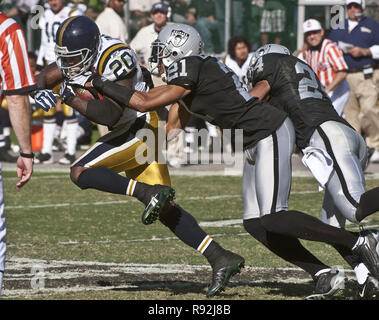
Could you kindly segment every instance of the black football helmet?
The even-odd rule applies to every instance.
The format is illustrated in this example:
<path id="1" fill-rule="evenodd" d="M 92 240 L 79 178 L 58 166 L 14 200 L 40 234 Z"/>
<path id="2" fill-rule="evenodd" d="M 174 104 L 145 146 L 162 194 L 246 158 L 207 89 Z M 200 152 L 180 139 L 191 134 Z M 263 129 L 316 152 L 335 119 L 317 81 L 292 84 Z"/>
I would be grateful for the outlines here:
<path id="1" fill-rule="evenodd" d="M 57 59 L 57 64 L 60 69 L 67 78 L 72 79 L 90 70 L 91 67 L 95 61 L 98 52 L 100 48 L 101 38 L 99 29 L 94 21 L 85 16 L 74 16 L 76 17 L 71 17 L 62 22 L 57 31 L 56 36 L 56 41 L 55 52 Z"/>

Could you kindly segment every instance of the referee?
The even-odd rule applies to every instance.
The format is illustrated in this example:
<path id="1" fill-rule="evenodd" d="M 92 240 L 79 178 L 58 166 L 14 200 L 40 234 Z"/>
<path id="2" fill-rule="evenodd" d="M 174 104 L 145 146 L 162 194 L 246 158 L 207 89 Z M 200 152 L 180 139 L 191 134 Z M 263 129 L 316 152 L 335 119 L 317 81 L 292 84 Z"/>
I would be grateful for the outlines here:
<path id="1" fill-rule="evenodd" d="M 17 161 L 17 173 L 19 180 L 15 186 L 20 189 L 24 184 L 28 182 L 33 171 L 33 161 L 34 155 L 32 151 L 31 140 L 31 112 L 29 102 L 28 93 L 37 88 L 36 84 L 29 65 L 26 44 L 23 32 L 20 26 L 12 19 L 0 12 L 0 78 L 2 93 L 6 96 L 11 123 L 19 144 L 21 151 Z M 4 211 L 4 204 L 1 171 L 1 163 L 0 166 L 0 296 L 2 287 L 5 265 L 6 246 L 5 241 L 6 229 Z"/>
<path id="2" fill-rule="evenodd" d="M 345 60 L 349 68 L 349 73 L 347 77 L 351 90 L 349 99 L 344 110 L 344 114 L 347 121 L 359 132 L 365 136 L 367 145 L 374 150 L 370 160 L 372 162 L 379 163 L 379 108 L 377 104 L 378 99 L 379 83 L 379 23 L 374 20 L 363 15 L 363 11 L 365 8 L 364 0 L 346 0 L 347 12 L 348 18 L 345 20 L 344 29 L 332 29 L 329 38 L 337 43 L 343 51 Z"/>
<path id="3" fill-rule="evenodd" d="M 349 84 L 345 79 L 347 75 L 347 70 L 348 68 L 343 56 L 342 52 L 334 42 L 324 38 L 325 32 L 318 20 L 312 19 L 308 19 L 303 25 L 304 38 L 308 48 L 304 50 L 303 57 L 317 75 L 326 92 L 329 96 L 337 113 L 341 116 L 344 108 L 349 98 L 350 92 Z"/>

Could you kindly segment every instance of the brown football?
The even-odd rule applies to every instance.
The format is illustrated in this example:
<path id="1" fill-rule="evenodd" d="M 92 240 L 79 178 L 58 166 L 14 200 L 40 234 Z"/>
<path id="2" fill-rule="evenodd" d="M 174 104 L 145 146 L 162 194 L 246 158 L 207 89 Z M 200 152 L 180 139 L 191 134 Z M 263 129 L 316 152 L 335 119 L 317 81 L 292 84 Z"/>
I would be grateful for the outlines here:
<path id="1" fill-rule="evenodd" d="M 101 94 L 97 92 L 94 88 L 91 88 L 91 90 L 88 90 L 81 87 L 74 89 L 76 96 L 85 100 L 90 100 L 101 99 L 103 98 Z M 96 95 L 98 96 L 95 96 Z"/>

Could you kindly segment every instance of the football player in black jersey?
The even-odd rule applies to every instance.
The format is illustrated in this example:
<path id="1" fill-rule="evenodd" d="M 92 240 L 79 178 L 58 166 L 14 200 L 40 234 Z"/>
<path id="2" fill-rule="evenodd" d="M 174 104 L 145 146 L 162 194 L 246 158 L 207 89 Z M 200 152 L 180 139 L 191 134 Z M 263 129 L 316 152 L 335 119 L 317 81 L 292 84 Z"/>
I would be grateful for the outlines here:
<path id="1" fill-rule="evenodd" d="M 293 122 L 296 133 L 296 145 L 304 154 L 303 161 L 317 180 L 321 188 L 325 188 L 325 195 L 323 203 L 322 218 L 324 222 L 344 228 L 346 219 L 354 223 L 359 223 L 366 217 L 379 210 L 379 187 L 366 191 L 363 171 L 367 161 L 366 145 L 363 138 L 341 117 L 336 112 L 328 96 L 324 91 L 317 76 L 309 65 L 290 54 L 287 48 L 279 45 L 269 44 L 258 49 L 252 57 L 247 76 L 253 87 L 250 91 L 251 95 L 264 99 L 269 95 L 271 104 L 286 112 Z M 347 252 L 338 246 L 334 246 L 358 272 L 357 277 L 363 287 L 371 281 L 378 291 L 377 281 L 371 278 L 378 275 L 359 265 L 359 261 L 353 261 Z M 371 245 L 377 245 L 372 235 L 368 235 Z"/>
<path id="2" fill-rule="evenodd" d="M 146 70 L 141 70 L 134 53 L 130 47 L 119 40 L 101 35 L 95 23 L 87 17 L 81 16 L 65 20 L 57 30 L 57 63 L 53 63 L 46 67 L 37 77 L 39 89 L 34 96 L 37 102 L 44 108 L 54 107 L 55 96 L 50 89 L 64 80 L 60 94 L 63 99 L 72 107 L 94 122 L 106 125 L 112 130 L 102 137 L 71 166 L 70 178 L 81 189 L 93 188 L 101 191 L 136 197 L 147 206 L 141 216 L 143 224 L 149 224 L 159 219 L 166 226 L 184 243 L 204 255 L 213 267 L 213 279 L 207 291 L 207 296 L 213 296 L 220 292 L 227 283 L 232 275 L 240 271 L 244 263 L 243 257 L 223 248 L 202 229 L 192 215 L 172 201 L 174 189 L 170 188 L 171 182 L 167 165 L 156 160 L 140 162 L 137 157 L 146 151 L 154 156 L 159 152 L 153 145 L 151 149 L 137 133 L 139 129 L 149 128 L 156 139 L 158 134 L 158 116 L 155 111 L 143 113 L 130 109 L 123 110 L 106 95 L 100 97 L 95 89 L 85 86 L 92 71 L 113 82 L 117 82 L 123 90 L 130 87 L 140 90 L 148 90 L 147 85 L 152 82 L 150 73 Z M 125 171 L 125 177 L 117 173 Z"/>
<path id="3" fill-rule="evenodd" d="M 313 217 L 297 211 L 288 211 L 288 199 L 290 187 L 290 171 L 291 165 L 290 160 L 294 142 L 294 132 L 293 125 L 284 112 L 247 94 L 246 90 L 232 71 L 215 58 L 201 55 L 201 38 L 194 28 L 183 24 L 172 24 L 163 29 L 154 43 L 152 61 L 158 64 L 161 73 L 165 73 L 168 85 L 157 87 L 145 93 L 123 88 L 112 82 L 104 80 L 97 76 L 92 80 L 92 84 L 99 92 L 108 95 L 121 106 L 145 112 L 179 101 L 180 105 L 170 111 L 168 129 L 183 127 L 190 114 L 200 117 L 224 129 L 243 129 L 244 134 L 243 145 L 250 162 L 255 163 L 257 174 L 253 181 L 259 189 L 254 195 L 257 199 L 259 214 L 264 216 L 255 220 L 258 224 L 250 225 L 250 219 L 244 219 L 244 226 L 250 233 L 276 254 L 308 271 L 317 282 L 316 288 L 322 295 L 334 292 L 340 287 L 341 275 L 328 273 L 325 279 L 325 272 L 319 272 L 328 268 L 301 245 L 298 238 L 338 245 L 350 252 L 354 248 L 354 256 L 365 261 L 378 274 L 379 264 L 376 256 L 372 255 L 370 249 L 359 243 L 366 238 L 325 224 Z M 278 224 L 286 226 L 285 233 L 281 228 L 279 233 L 271 231 L 276 229 Z"/>

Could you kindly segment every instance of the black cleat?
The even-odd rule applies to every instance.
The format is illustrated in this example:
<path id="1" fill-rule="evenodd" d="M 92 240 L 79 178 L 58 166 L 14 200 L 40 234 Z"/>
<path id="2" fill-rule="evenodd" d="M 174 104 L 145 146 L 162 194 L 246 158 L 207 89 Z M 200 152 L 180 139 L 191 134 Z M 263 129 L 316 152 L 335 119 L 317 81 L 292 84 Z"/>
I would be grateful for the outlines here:
<path id="1" fill-rule="evenodd" d="M 321 273 L 316 279 L 316 283 L 315 287 L 314 294 L 310 295 L 305 298 L 307 300 L 321 300 L 330 297 L 336 293 L 344 288 L 344 284 L 346 279 L 347 279 L 344 273 L 343 269 L 338 268 L 333 268 L 326 272 Z"/>
<path id="2" fill-rule="evenodd" d="M 379 246 L 378 242 L 376 238 L 376 230 L 365 230 L 360 232 L 360 237 L 361 243 L 352 250 L 354 255 L 356 255 L 366 266 L 374 278 L 379 279 Z"/>
<path id="3" fill-rule="evenodd" d="M 212 267 L 213 271 L 212 278 L 212 282 L 209 286 L 205 296 L 210 297 L 214 296 L 223 290 L 228 283 L 231 277 L 236 274 L 239 273 L 244 266 L 245 261 L 243 257 L 239 256 L 239 255 L 225 249 L 225 253 L 216 261 Z"/>
<path id="4" fill-rule="evenodd" d="M 39 164 L 50 164 L 54 163 L 53 156 L 51 154 L 47 153 L 40 153 L 35 157 L 34 162 L 34 163 Z"/>
<path id="5" fill-rule="evenodd" d="M 362 285 L 358 285 L 358 292 L 359 298 L 366 300 L 378 300 L 379 298 L 379 281 L 375 278 L 373 277 L 369 274 L 364 284 Z"/>
<path id="6" fill-rule="evenodd" d="M 58 164 L 67 165 L 71 165 L 76 159 L 75 155 L 71 155 L 67 153 L 65 153 L 63 157 L 58 161 L 60 163 Z"/>
<path id="7" fill-rule="evenodd" d="M 148 203 L 142 215 L 142 223 L 146 225 L 152 224 L 159 218 L 161 213 L 167 205 L 175 199 L 175 190 L 170 187 L 156 184 L 156 185 L 152 186 L 147 190 L 145 198 L 148 200 L 143 203 Z"/>

